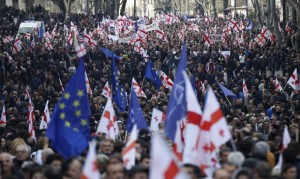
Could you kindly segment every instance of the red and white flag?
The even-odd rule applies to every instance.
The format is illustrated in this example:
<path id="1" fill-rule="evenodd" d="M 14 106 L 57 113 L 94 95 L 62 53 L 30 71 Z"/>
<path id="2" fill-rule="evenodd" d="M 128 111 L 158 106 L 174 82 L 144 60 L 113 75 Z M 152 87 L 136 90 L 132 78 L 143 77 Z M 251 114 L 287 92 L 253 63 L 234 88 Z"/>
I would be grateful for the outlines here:
<path id="1" fill-rule="evenodd" d="M 178 160 L 182 161 L 184 149 L 185 137 L 184 135 L 185 133 L 186 120 L 185 118 L 181 120 L 176 122 L 176 129 L 174 143 L 173 141 L 172 148 L 174 153 Z"/>
<path id="2" fill-rule="evenodd" d="M 165 41 L 168 42 L 166 36 L 164 32 L 160 30 L 155 30 L 155 33 L 157 38 Z"/>
<path id="3" fill-rule="evenodd" d="M 91 37 L 87 32 L 85 27 L 83 34 L 84 32 L 84 39 L 83 37 L 84 43 L 84 44 L 88 44 L 89 46 L 90 43 Z"/>
<path id="4" fill-rule="evenodd" d="M 109 85 L 107 81 L 106 83 L 101 94 L 107 98 L 111 98 L 112 97 L 112 93 Z"/>
<path id="5" fill-rule="evenodd" d="M 143 97 L 147 99 L 147 97 L 145 93 L 144 93 L 142 89 L 133 77 L 132 82 L 132 86 L 134 90 L 135 94 L 136 92 L 137 97 Z"/>
<path id="6" fill-rule="evenodd" d="M 208 47 L 213 43 L 211 41 L 208 33 L 205 33 L 203 36 L 203 40 L 205 45 Z"/>
<path id="7" fill-rule="evenodd" d="M 53 47 L 49 39 L 46 39 L 45 46 L 50 52 L 53 48 Z"/>
<path id="8" fill-rule="evenodd" d="M 77 30 L 77 26 L 75 25 L 74 24 L 71 20 L 71 22 L 70 25 L 71 23 L 70 31 L 76 32 Z"/>
<path id="9" fill-rule="evenodd" d="M 115 140 L 115 139 L 119 134 L 118 125 L 116 119 L 115 110 L 114 112 L 113 105 L 111 99 L 112 98 L 108 98 L 103 112 L 98 126 L 97 129 L 96 133 L 105 133 L 107 138 Z"/>
<path id="10" fill-rule="evenodd" d="M 228 26 L 234 31 L 239 32 L 240 30 L 240 28 L 238 26 L 238 22 L 236 22 L 236 21 L 232 19 L 232 20 L 229 21 Z"/>
<path id="11" fill-rule="evenodd" d="M 70 32 L 68 37 L 67 41 L 71 46 L 73 44 L 74 32 Z"/>
<path id="12" fill-rule="evenodd" d="M 85 72 L 85 80 L 87 92 L 88 94 L 92 94 L 92 92 L 91 85 L 90 85 L 88 77 L 86 71 Z"/>
<path id="13" fill-rule="evenodd" d="M 9 43 L 13 41 L 14 40 L 12 36 L 11 38 L 10 34 L 9 36 L 6 36 L 3 41 L 5 42 L 3 43 Z"/>
<path id="14" fill-rule="evenodd" d="M 297 68 L 296 68 L 287 82 L 294 90 L 296 90 L 300 89 L 299 86 L 299 81 L 298 77 Z"/>
<path id="15" fill-rule="evenodd" d="M 151 143 L 151 149 L 150 158 L 151 156 L 150 171 L 149 178 L 152 179 L 175 179 L 188 178 L 187 174 L 183 172 L 180 168 L 171 152 L 166 144 L 162 138 L 158 133 L 155 133 L 152 138 Z"/>
<path id="16" fill-rule="evenodd" d="M 51 38 L 54 38 L 57 34 L 56 35 L 57 29 L 57 24 L 56 24 L 51 33 Z"/>
<path id="17" fill-rule="evenodd" d="M 138 30 L 137 33 L 139 37 L 145 40 L 147 40 L 149 37 L 146 31 L 142 30 Z"/>
<path id="18" fill-rule="evenodd" d="M 82 172 L 81 179 L 100 179 L 101 177 L 99 170 L 97 157 L 96 152 L 96 142 L 94 139 L 89 145 L 89 150 L 87 154 L 87 155 L 83 168 Z"/>
<path id="19" fill-rule="evenodd" d="M 216 152 L 219 147 L 224 144 L 231 139 L 231 134 L 219 103 L 214 93 L 212 88 L 208 88 L 207 93 L 207 102 L 204 107 L 204 110 L 200 127 L 200 140 L 198 150 L 199 148 L 199 155 L 201 156 L 200 161 L 200 168 L 202 168 L 208 176 L 212 176 L 209 170 L 212 167 L 216 167 L 217 163 Z"/>
<path id="20" fill-rule="evenodd" d="M 246 96 L 249 95 L 249 91 L 248 91 L 246 83 L 243 77 L 243 85 L 242 83 L 243 87 L 242 85 L 243 89 L 243 93 L 245 97 Z"/>
<path id="21" fill-rule="evenodd" d="M 34 107 L 32 102 L 31 97 L 29 97 L 28 108 L 27 116 L 27 120 L 28 122 L 31 121 L 35 122 L 35 120 Z"/>
<path id="22" fill-rule="evenodd" d="M 161 79 L 164 87 L 170 89 L 168 90 L 172 90 L 172 87 L 174 83 L 173 82 L 162 70 L 161 72 Z"/>
<path id="23" fill-rule="evenodd" d="M 204 83 L 202 83 L 201 86 L 201 91 L 203 96 L 204 96 L 206 92 L 206 88 Z"/>
<path id="24" fill-rule="evenodd" d="M 263 26 L 261 33 L 261 37 L 265 39 L 265 40 L 269 39 L 269 38 L 271 34 L 271 33 L 267 28 L 266 26 Z"/>
<path id="25" fill-rule="evenodd" d="M 287 148 L 289 143 L 291 142 L 291 138 L 289 134 L 287 126 L 285 126 L 284 131 L 282 144 L 281 149 L 281 151 L 278 162 L 274 168 L 275 169 L 279 171 L 280 172 L 281 172 L 283 160 L 283 156 L 282 155 L 283 151 Z"/>
<path id="26" fill-rule="evenodd" d="M 75 46 L 75 50 L 77 54 L 78 59 L 79 58 L 83 57 L 86 53 L 86 50 L 83 44 Z"/>
<path id="27" fill-rule="evenodd" d="M 19 37 L 17 36 L 14 42 L 12 52 L 15 53 L 19 52 L 20 51 L 22 47 L 22 43 Z"/>
<path id="28" fill-rule="evenodd" d="M 183 29 L 180 31 L 179 32 L 177 35 L 179 36 L 179 39 L 182 43 L 184 39 L 184 35 L 185 29 Z"/>
<path id="29" fill-rule="evenodd" d="M 30 119 L 28 123 L 28 132 L 30 137 L 36 140 L 35 130 L 33 126 L 33 121 Z"/>
<path id="30" fill-rule="evenodd" d="M 278 80 L 276 78 L 275 83 L 275 91 L 282 91 L 283 89 Z"/>
<path id="31" fill-rule="evenodd" d="M 5 105 L 3 105 L 2 113 L 1 114 L 0 125 L 5 124 L 6 124 L 7 120 L 6 122 L 6 114 L 5 109 Z"/>
<path id="32" fill-rule="evenodd" d="M 9 54 L 9 53 L 5 51 L 4 54 L 7 58 L 9 63 L 11 63 L 13 59 Z"/>
<path id="33" fill-rule="evenodd" d="M 41 119 L 41 120 L 40 124 L 39 129 L 47 129 L 48 123 L 51 121 L 50 116 L 50 112 L 48 106 L 49 100 L 47 100 L 44 110 L 43 115 Z"/>
<path id="34" fill-rule="evenodd" d="M 158 109 L 154 107 L 152 113 L 151 121 L 150 126 L 151 131 L 155 132 L 159 130 L 158 125 L 159 123 L 163 121 L 163 112 Z"/>
<path id="35" fill-rule="evenodd" d="M 192 86 L 189 78 L 186 72 L 183 72 L 183 74 L 185 82 L 186 91 L 187 111 L 187 122 L 185 132 L 185 145 L 183 157 L 183 163 L 187 163 L 197 165 L 195 166 L 200 166 L 200 162 L 199 162 L 201 157 L 198 149 L 200 140 L 200 128 L 202 117 L 202 112 L 201 107 L 198 101 Z"/>
<path id="36" fill-rule="evenodd" d="M 124 165 L 127 170 L 131 169 L 135 164 L 136 148 L 136 143 L 138 136 L 138 130 L 136 125 L 134 125 L 132 130 L 130 134 L 130 137 L 124 148 L 122 152 L 122 156 Z"/>

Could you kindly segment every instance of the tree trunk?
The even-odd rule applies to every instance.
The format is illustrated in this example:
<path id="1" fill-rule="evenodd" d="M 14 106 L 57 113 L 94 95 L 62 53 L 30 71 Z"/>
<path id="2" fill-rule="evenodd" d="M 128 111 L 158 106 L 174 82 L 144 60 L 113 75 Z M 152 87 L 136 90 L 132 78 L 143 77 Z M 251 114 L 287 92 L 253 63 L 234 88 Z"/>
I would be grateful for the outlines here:
<path id="1" fill-rule="evenodd" d="M 275 32 L 276 38 L 276 43 L 277 41 L 276 45 L 278 46 L 282 44 L 282 37 L 278 27 L 278 17 L 276 11 L 276 7 L 275 0 L 271 0 L 271 9 L 273 20 L 274 34 Z"/>
<path id="2" fill-rule="evenodd" d="M 293 35 L 294 39 L 292 40 L 293 44 L 293 49 L 295 50 L 299 50 L 300 46 L 299 42 L 300 34 L 300 2 L 299 2 L 296 0 L 287 0 L 287 3 L 292 7 L 295 9 L 297 18 L 297 32 Z"/>
<path id="3" fill-rule="evenodd" d="M 256 17 L 257 20 L 262 27 L 263 23 L 261 15 L 261 10 L 260 5 L 258 0 L 254 0 L 255 4 L 255 6 L 254 4 L 255 8 L 256 14 L 255 13 Z"/>
<path id="4" fill-rule="evenodd" d="M 213 18 L 216 19 L 217 17 L 217 11 L 216 4 L 216 0 L 212 0 L 213 12 Z"/>
<path id="5" fill-rule="evenodd" d="M 69 17 L 71 4 L 71 0 L 64 0 L 65 8 L 66 9 L 65 14 L 65 19 L 67 19 Z"/>

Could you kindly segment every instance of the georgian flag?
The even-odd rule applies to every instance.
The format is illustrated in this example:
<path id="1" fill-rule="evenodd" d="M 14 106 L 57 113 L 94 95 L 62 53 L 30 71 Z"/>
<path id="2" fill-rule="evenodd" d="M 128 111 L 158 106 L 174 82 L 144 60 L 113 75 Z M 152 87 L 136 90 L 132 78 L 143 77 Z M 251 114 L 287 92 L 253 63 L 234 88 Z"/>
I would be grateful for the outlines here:
<path id="1" fill-rule="evenodd" d="M 275 83 L 275 91 L 282 91 L 283 89 L 278 80 L 276 78 Z"/>
<path id="2" fill-rule="evenodd" d="M 152 113 L 151 121 L 150 126 L 151 131 L 154 132 L 158 131 L 159 130 L 158 125 L 159 123 L 163 121 L 164 116 L 163 112 L 158 109 L 154 107 Z"/>
<path id="3" fill-rule="evenodd" d="M 109 85 L 107 81 L 106 83 L 101 94 L 107 98 L 111 98 L 112 97 L 112 93 Z"/>
<path id="4" fill-rule="evenodd" d="M 6 36 L 3 41 L 5 42 L 3 43 L 9 43 L 13 41 L 14 39 L 9 35 L 10 36 Z"/>
<path id="5" fill-rule="evenodd" d="M 203 37 L 204 43 L 207 47 L 211 47 L 209 46 L 213 43 L 211 41 L 208 33 L 205 33 Z"/>
<path id="6" fill-rule="evenodd" d="M 283 139 L 281 149 L 281 151 L 278 162 L 274 168 L 274 169 L 278 171 L 278 173 L 280 173 L 282 169 L 283 160 L 283 156 L 282 155 L 283 151 L 287 148 L 289 143 L 291 142 L 291 138 L 289 134 L 287 126 L 285 126 L 283 135 Z"/>
<path id="7" fill-rule="evenodd" d="M 22 47 L 22 43 L 19 37 L 17 35 L 16 38 L 14 42 L 12 52 L 15 53 L 19 52 L 20 51 Z"/>
<path id="8" fill-rule="evenodd" d="M 135 94 L 136 92 L 137 97 L 143 97 L 147 99 L 147 97 L 145 93 L 144 93 L 142 89 L 133 77 L 132 80 L 132 84 Z"/>
<path id="9" fill-rule="evenodd" d="M 300 89 L 299 86 L 299 81 L 298 77 L 297 68 L 296 68 L 287 82 L 294 90 L 296 90 Z"/>
<path id="10" fill-rule="evenodd" d="M 126 144 L 122 152 L 123 163 L 126 169 L 128 170 L 132 168 L 135 164 L 136 146 L 136 142 L 138 138 L 138 130 L 136 125 L 134 125 L 132 130 L 130 134 L 130 138 Z"/>
<path id="11" fill-rule="evenodd" d="M 189 178 L 186 173 L 183 172 L 177 163 L 176 159 L 163 139 L 158 133 L 156 133 L 152 136 L 151 145 L 151 151 L 150 155 L 151 159 L 150 166 L 150 170 L 149 179 L 176 179 Z"/>
<path id="12" fill-rule="evenodd" d="M 91 37 L 86 31 L 86 27 L 84 30 L 84 39 L 83 37 L 84 41 L 84 44 L 90 44 Z"/>
<path id="13" fill-rule="evenodd" d="M 260 34 L 259 34 L 255 37 L 254 41 L 260 45 L 261 46 L 265 45 L 266 41 L 266 39 Z"/>
<path id="14" fill-rule="evenodd" d="M 267 28 L 266 26 L 263 26 L 261 33 L 260 33 L 262 38 L 266 39 L 265 40 L 269 39 L 269 38 L 271 34 L 271 33 Z"/>
<path id="15" fill-rule="evenodd" d="M 177 35 L 179 36 L 179 39 L 182 43 L 184 39 L 184 34 L 185 30 L 183 28 Z"/>
<path id="16" fill-rule="evenodd" d="M 246 83 L 243 77 L 243 82 L 242 86 L 243 84 L 242 88 L 243 86 L 243 90 L 244 96 L 245 96 L 249 95 L 249 91 L 248 91 Z"/>
<path id="17" fill-rule="evenodd" d="M 163 31 L 159 30 L 155 30 L 156 37 L 159 39 L 163 40 L 167 42 L 167 40 L 166 36 Z"/>
<path id="18" fill-rule="evenodd" d="M 49 100 L 47 100 L 44 110 L 42 118 L 40 124 L 39 129 L 47 129 L 48 123 L 51 121 L 50 114 L 48 106 Z"/>
<path id="19" fill-rule="evenodd" d="M 119 134 L 118 123 L 117 125 L 116 117 L 111 98 L 108 98 L 105 106 L 104 110 L 100 119 L 99 125 L 98 125 L 96 133 L 102 133 L 106 134 L 106 138 L 110 139 L 115 140 Z"/>
<path id="20" fill-rule="evenodd" d="M 71 46 L 73 44 L 74 32 L 70 32 L 68 37 L 67 41 Z"/>
<path id="21" fill-rule="evenodd" d="M 46 39 L 45 46 L 50 52 L 53 48 L 53 47 L 49 39 Z"/>
<path id="22" fill-rule="evenodd" d="M 237 32 L 241 31 L 240 30 L 238 26 L 238 22 L 236 22 L 236 21 L 232 19 L 232 20 L 229 21 L 228 26 L 233 30 Z"/>
<path id="23" fill-rule="evenodd" d="M 57 29 L 57 24 L 56 24 L 51 33 L 51 38 L 54 38 L 57 34 L 56 35 Z"/>
<path id="24" fill-rule="evenodd" d="M 174 84 L 172 80 L 162 71 L 161 72 L 161 79 L 164 87 L 169 89 L 171 92 L 172 88 L 173 84 Z"/>
<path id="25" fill-rule="evenodd" d="M 83 57 L 86 53 L 86 50 L 83 44 L 75 46 L 75 50 L 77 54 L 78 59 L 79 58 Z"/>
<path id="26" fill-rule="evenodd" d="M 94 139 L 89 145 L 89 150 L 83 167 L 81 179 L 100 179 L 101 177 L 98 164 L 96 152 L 96 142 Z"/>

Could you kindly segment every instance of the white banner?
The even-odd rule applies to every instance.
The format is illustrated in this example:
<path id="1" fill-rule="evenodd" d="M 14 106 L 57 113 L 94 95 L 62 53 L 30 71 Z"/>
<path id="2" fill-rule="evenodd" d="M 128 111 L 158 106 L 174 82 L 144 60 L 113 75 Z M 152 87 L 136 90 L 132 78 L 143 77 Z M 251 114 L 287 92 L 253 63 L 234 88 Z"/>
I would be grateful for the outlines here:
<path id="1" fill-rule="evenodd" d="M 122 37 L 123 38 L 119 37 L 118 42 L 119 43 L 129 43 L 130 40 L 135 38 L 135 34 L 127 34 L 130 36 Z"/>
<path id="2" fill-rule="evenodd" d="M 146 32 L 155 30 L 159 30 L 159 26 L 157 21 L 153 22 L 152 24 L 140 27 L 141 29 L 142 30 L 146 31 Z"/>
<path id="3" fill-rule="evenodd" d="M 220 34 L 210 34 L 209 37 L 212 42 L 221 42 L 222 40 L 222 35 Z"/>

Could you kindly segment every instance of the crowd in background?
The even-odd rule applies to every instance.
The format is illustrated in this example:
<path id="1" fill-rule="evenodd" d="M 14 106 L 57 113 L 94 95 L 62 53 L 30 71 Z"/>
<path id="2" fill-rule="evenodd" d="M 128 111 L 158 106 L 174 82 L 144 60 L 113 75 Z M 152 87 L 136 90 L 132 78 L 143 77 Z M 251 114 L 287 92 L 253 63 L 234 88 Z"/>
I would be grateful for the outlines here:
<path id="1" fill-rule="evenodd" d="M 203 36 L 205 29 L 216 27 L 216 31 L 222 31 L 227 20 L 219 18 L 213 21 L 208 28 L 204 21 L 198 23 L 200 27 L 200 32 L 188 31 L 185 34 L 188 58 L 187 73 L 195 78 L 198 101 L 203 106 L 205 96 L 202 89 L 202 82 L 206 87 L 211 86 L 217 96 L 227 120 L 237 151 L 233 151 L 231 143 L 221 148 L 218 154 L 221 167 L 214 172 L 214 178 L 238 178 L 243 175 L 249 178 L 274 178 L 295 179 L 297 175 L 297 166 L 299 162 L 300 150 L 299 141 L 300 107 L 299 103 L 300 95 L 298 91 L 285 84 L 296 67 L 299 71 L 300 55 L 298 51 L 293 50 L 291 39 L 294 32 L 288 35 L 280 46 L 270 42 L 263 46 L 256 45 L 250 48 L 249 41 L 259 30 L 255 28 L 246 32 L 246 42 L 242 45 L 235 45 L 230 38 L 228 44 L 216 43 L 207 48 L 204 44 Z M 41 119 L 46 101 L 49 100 L 49 107 L 51 112 L 62 93 L 59 77 L 65 87 L 77 66 L 78 59 L 73 47 L 63 45 L 65 41 L 63 29 L 65 24 L 69 25 L 71 21 L 76 25 L 81 33 L 85 27 L 89 32 L 96 28 L 99 20 L 95 17 L 82 14 L 71 14 L 65 22 L 61 15 L 48 13 L 40 9 L 30 12 L 26 12 L 12 8 L 5 8 L 1 10 L 0 27 L 0 37 L 15 36 L 20 22 L 30 19 L 43 20 L 45 24 L 45 31 L 51 31 L 57 23 L 59 36 L 54 38 L 55 44 L 50 52 L 45 46 L 43 41 L 36 39 L 35 47 L 31 48 L 24 43 L 21 51 L 15 54 L 12 53 L 12 43 L 0 42 L 0 110 L 5 104 L 7 120 L 7 125 L 0 125 L 0 144 L 1 178 L 80 178 L 85 154 L 80 157 L 73 158 L 66 160 L 51 148 L 45 134 L 45 130 L 39 130 L 39 123 Z M 89 97 L 91 110 L 90 125 L 92 134 L 96 131 L 106 100 L 101 94 L 105 84 L 111 77 L 111 62 L 99 48 L 106 47 L 122 57 L 117 64 L 120 75 L 120 84 L 124 85 L 126 92 L 130 93 L 131 81 L 133 76 L 143 89 L 148 98 L 138 98 L 149 126 L 152 114 L 152 110 L 155 106 L 166 114 L 170 90 L 162 87 L 158 92 L 150 80 L 144 79 L 145 67 L 145 61 L 143 57 L 133 50 L 133 46 L 125 43 L 118 44 L 107 39 L 97 39 L 98 44 L 96 48 L 89 48 L 85 57 L 86 70 L 93 93 Z M 97 155 L 99 170 L 104 178 L 147 178 L 150 159 L 149 154 L 151 135 L 147 130 L 141 130 L 137 144 L 136 166 L 130 172 L 124 169 L 121 153 L 126 141 L 126 121 L 128 116 L 127 112 L 117 112 L 117 118 L 119 122 L 120 138 L 114 141 L 98 136 Z M 144 46 L 157 71 L 161 70 L 174 80 L 174 72 L 177 68 L 182 43 L 177 35 L 185 23 L 182 21 L 169 25 L 160 24 L 160 28 L 166 33 L 168 42 L 153 38 Z M 35 123 L 37 141 L 29 137 L 27 119 L 27 107 L 28 101 L 25 91 L 30 93 L 34 105 Z M 288 147 L 283 153 L 284 165 L 281 173 L 277 173 L 271 170 L 278 161 L 285 126 L 287 125 L 292 141 Z M 184 167 L 192 179 L 204 177 L 204 173 L 198 167 L 185 163 Z M 239 97 L 226 99 L 226 98 L 216 82 L 220 82 Z M 246 100 L 242 94 L 242 86 L 244 78 L 250 94 Z M 284 88 L 284 92 L 274 91 L 276 78 Z M 229 57 L 225 57 L 220 54 L 220 50 L 232 51 Z M 8 52 L 12 56 L 10 61 L 4 52 Z M 164 125 L 160 124 L 160 131 L 164 134 Z M 206 69 L 207 64 L 211 64 L 214 68 Z M 273 109 L 271 114 L 266 112 L 269 108 Z M 21 37 L 26 42 L 25 37 Z"/>

